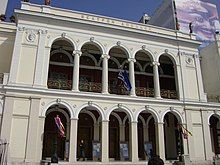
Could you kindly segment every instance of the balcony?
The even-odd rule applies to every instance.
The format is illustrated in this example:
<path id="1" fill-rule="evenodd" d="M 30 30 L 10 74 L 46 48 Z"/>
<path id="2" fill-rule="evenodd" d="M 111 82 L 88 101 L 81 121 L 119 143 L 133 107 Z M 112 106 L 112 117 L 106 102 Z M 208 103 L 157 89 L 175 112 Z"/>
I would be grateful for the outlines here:
<path id="1" fill-rule="evenodd" d="M 48 81 L 48 88 L 55 89 L 67 90 L 71 90 L 72 88 L 72 80 L 51 79 L 50 79 Z M 101 93 L 102 91 L 102 85 L 101 83 L 91 82 L 80 82 L 79 85 L 79 90 L 84 92 L 88 92 Z M 109 84 L 109 92 L 110 94 L 125 95 L 129 95 L 129 92 L 125 89 L 123 85 L 119 85 L 117 86 Z M 136 90 L 136 95 L 142 97 L 154 97 L 154 89 L 152 88 L 137 87 Z M 161 96 L 162 98 L 171 99 L 178 99 L 177 94 L 178 93 L 174 90 L 171 90 L 161 89 Z"/>
<path id="2" fill-rule="evenodd" d="M 70 90 L 72 89 L 72 80 L 55 79 L 50 79 L 49 77 L 48 81 L 47 86 L 48 84 L 48 88 L 53 89 Z"/>

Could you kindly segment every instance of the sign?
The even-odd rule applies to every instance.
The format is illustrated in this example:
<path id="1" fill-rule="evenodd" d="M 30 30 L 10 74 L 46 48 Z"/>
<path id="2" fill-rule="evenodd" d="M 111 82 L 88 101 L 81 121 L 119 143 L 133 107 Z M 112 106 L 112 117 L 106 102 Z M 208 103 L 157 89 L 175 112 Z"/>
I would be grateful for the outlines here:
<path id="1" fill-rule="evenodd" d="M 145 141 L 144 146 L 145 153 L 148 158 L 148 160 L 152 157 L 153 151 L 152 142 L 146 142 Z"/>
<path id="2" fill-rule="evenodd" d="M 93 159 L 97 159 L 101 158 L 101 143 L 98 141 L 94 141 L 92 142 L 93 148 L 93 153 L 92 151 L 93 155 Z"/>
<path id="3" fill-rule="evenodd" d="M 120 158 L 124 159 L 128 159 L 129 157 L 128 143 L 129 142 L 120 142 Z"/>

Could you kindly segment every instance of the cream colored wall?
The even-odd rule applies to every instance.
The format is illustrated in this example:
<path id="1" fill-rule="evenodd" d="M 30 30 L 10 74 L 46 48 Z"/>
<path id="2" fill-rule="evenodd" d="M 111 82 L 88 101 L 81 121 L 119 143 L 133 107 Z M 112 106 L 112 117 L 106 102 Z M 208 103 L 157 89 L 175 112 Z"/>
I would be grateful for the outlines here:
<path id="1" fill-rule="evenodd" d="M 7 33 L 1 33 L 0 31 L 0 73 L 9 73 L 10 67 L 12 56 L 14 44 L 14 35 L 10 35 Z"/>
<path id="2" fill-rule="evenodd" d="M 22 84 L 33 84 L 34 72 L 37 49 L 35 46 L 23 46 L 21 52 L 21 56 L 19 62 L 19 69 L 17 77 L 17 81 Z"/>
<path id="3" fill-rule="evenodd" d="M 186 92 L 187 90 L 186 94 L 186 98 L 190 100 L 198 100 L 199 98 L 199 91 L 197 81 L 196 72 L 195 68 L 187 67 L 185 72 L 186 78 L 186 82 L 184 84 Z"/>
<path id="4" fill-rule="evenodd" d="M 191 116 L 192 114 L 192 120 L 193 128 L 192 132 L 193 136 L 192 136 L 194 140 L 194 147 L 195 153 L 193 154 L 195 154 L 193 159 L 199 159 L 203 160 L 205 159 L 204 146 L 204 142 L 203 129 L 201 116 L 201 112 L 199 111 L 192 111 Z"/>
<path id="5" fill-rule="evenodd" d="M 10 148 L 13 150 L 10 150 L 10 155 L 12 158 L 13 159 L 21 159 L 21 160 L 25 158 L 26 147 L 27 131 L 28 126 L 29 118 L 30 101 L 27 99 L 16 99 L 15 97 L 14 105 L 12 123 L 11 131 L 10 144 Z"/>

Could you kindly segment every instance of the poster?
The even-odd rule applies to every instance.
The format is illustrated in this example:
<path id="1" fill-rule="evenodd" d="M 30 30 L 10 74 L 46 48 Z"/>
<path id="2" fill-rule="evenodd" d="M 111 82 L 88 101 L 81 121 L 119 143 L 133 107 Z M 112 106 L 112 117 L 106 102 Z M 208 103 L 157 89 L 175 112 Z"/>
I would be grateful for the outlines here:
<path id="1" fill-rule="evenodd" d="M 93 141 L 92 145 L 93 143 L 93 153 L 92 151 L 93 155 L 93 159 L 97 159 L 101 158 L 101 143 L 98 141 Z"/>
<path id="2" fill-rule="evenodd" d="M 152 144 L 151 142 L 145 142 L 144 144 L 144 148 L 146 155 L 149 161 L 150 158 L 151 159 L 153 153 L 153 149 Z"/>
<path id="3" fill-rule="evenodd" d="M 128 159 L 129 157 L 129 151 L 128 146 L 128 142 L 120 142 L 120 157 L 123 159 Z"/>

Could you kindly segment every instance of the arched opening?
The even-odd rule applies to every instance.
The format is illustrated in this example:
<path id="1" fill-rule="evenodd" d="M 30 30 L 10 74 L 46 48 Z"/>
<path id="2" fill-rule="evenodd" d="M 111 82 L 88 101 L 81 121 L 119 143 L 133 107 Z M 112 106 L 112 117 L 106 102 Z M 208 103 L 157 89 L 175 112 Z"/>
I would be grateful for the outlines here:
<path id="1" fill-rule="evenodd" d="M 177 79 L 175 78 L 176 73 L 174 65 L 172 61 L 169 57 L 165 55 L 161 55 L 159 59 L 160 66 L 159 67 L 160 85 L 161 93 L 161 97 L 163 98 L 174 99 L 178 99 L 176 88 L 177 85 L 176 84 Z"/>
<path id="2" fill-rule="evenodd" d="M 73 67 L 73 60 L 72 53 L 74 49 L 72 45 L 67 41 L 63 40 L 56 40 L 52 45 L 50 53 L 49 69 L 48 76 L 48 83 L 47 81 L 48 88 L 54 89 L 71 90 L 72 88 Z"/>
<path id="3" fill-rule="evenodd" d="M 125 112 L 117 110 L 115 110 L 110 114 L 109 121 L 109 159 L 113 161 L 116 160 L 126 161 L 130 160 L 130 145 L 129 141 L 130 137 L 130 133 L 129 118 L 128 120 L 127 115 Z M 124 123 L 123 121 L 124 119 Z"/>
<path id="4" fill-rule="evenodd" d="M 100 60 L 102 53 L 98 46 L 97 46 L 92 43 L 86 43 L 81 47 L 82 54 L 80 58 L 80 70 L 79 85 L 79 89 L 80 91 L 91 92 L 101 93 L 101 89 L 102 73 L 102 68 Z"/>
<path id="5" fill-rule="evenodd" d="M 220 154 L 220 140 L 219 142 L 220 136 L 220 125 L 219 118 L 215 117 L 217 116 L 212 115 L 210 118 L 209 122 L 210 124 L 210 130 L 211 138 L 212 150 L 215 155 Z"/>
<path id="6" fill-rule="evenodd" d="M 91 160 L 96 161 L 101 160 L 101 125 L 100 121 L 101 118 L 99 113 L 95 108 L 91 107 L 87 107 L 83 109 L 82 109 L 78 117 L 78 124 L 77 143 L 77 155 L 78 161 L 79 161 L 86 160 L 84 161 Z M 80 148 L 80 146 L 82 139 L 84 142 L 84 150 L 85 158 L 82 154 L 80 150 L 82 150 L 82 148 Z"/>
<path id="7" fill-rule="evenodd" d="M 118 78 L 119 71 L 124 69 L 128 72 L 129 67 L 127 58 L 127 54 L 125 50 L 122 48 L 118 46 L 116 46 L 112 48 L 111 49 L 109 52 L 110 58 L 108 62 L 109 74 L 108 73 L 109 87 L 109 93 L 112 94 L 124 95 L 128 95 L 129 93 L 124 86 L 124 83 L 119 79 Z"/>
<path id="8" fill-rule="evenodd" d="M 164 129 L 165 147 L 165 156 L 167 160 L 175 160 L 180 159 L 180 157 L 183 153 L 183 142 L 182 133 L 181 122 L 180 124 L 176 116 L 170 112 L 168 112 L 164 117 Z"/>
<path id="9" fill-rule="evenodd" d="M 153 71 L 152 62 L 150 58 L 150 54 L 147 52 L 142 51 L 138 51 L 135 56 L 136 57 L 135 70 L 135 78 L 136 94 L 137 96 L 150 97 L 154 97 L 154 86 L 153 75 Z"/>
<path id="10" fill-rule="evenodd" d="M 150 113 L 143 111 L 143 112 L 139 114 L 138 119 L 138 154 L 139 160 L 149 160 L 156 152 L 156 141 L 155 126 L 155 122 L 154 117 Z"/>
<path id="11" fill-rule="evenodd" d="M 69 158 L 69 154 L 68 156 L 69 151 L 69 147 L 70 133 L 70 115 L 68 111 L 64 106 L 60 105 L 53 105 L 47 110 L 46 115 L 44 127 L 43 147 L 42 158 L 42 160 L 49 161 L 51 160 L 51 158 L 55 151 L 55 148 L 57 148 L 57 155 L 59 160 L 63 160 L 67 161 Z M 61 136 L 56 124 L 55 119 L 55 118 L 58 114 L 65 129 L 65 136 Z"/>

